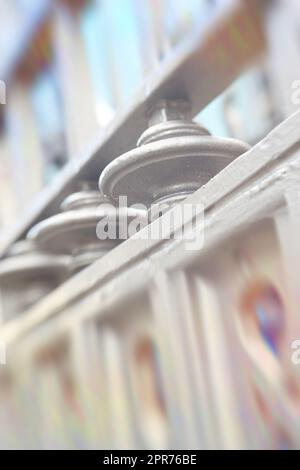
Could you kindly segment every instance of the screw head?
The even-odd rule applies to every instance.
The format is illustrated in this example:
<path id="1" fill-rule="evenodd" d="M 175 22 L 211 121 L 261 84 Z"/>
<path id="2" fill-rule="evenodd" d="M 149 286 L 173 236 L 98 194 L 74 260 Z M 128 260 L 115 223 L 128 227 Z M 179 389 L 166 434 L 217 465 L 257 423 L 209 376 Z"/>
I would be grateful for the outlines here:
<path id="1" fill-rule="evenodd" d="M 153 106 L 148 110 L 147 114 L 149 122 L 149 127 L 162 123 L 175 120 L 185 120 L 189 111 L 190 111 L 191 107 L 189 102 L 185 100 L 180 99 L 176 100 L 160 100 Z"/>

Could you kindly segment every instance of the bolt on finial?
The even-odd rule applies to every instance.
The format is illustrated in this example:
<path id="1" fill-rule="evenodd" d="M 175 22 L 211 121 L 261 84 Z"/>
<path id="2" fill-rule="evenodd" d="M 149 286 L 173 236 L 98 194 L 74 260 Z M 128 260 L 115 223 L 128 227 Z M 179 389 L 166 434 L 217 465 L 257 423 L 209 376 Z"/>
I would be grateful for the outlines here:
<path id="1" fill-rule="evenodd" d="M 147 111 L 147 115 L 149 119 L 149 127 L 158 124 L 170 121 L 177 120 L 185 120 L 189 111 L 191 110 L 191 106 L 189 102 L 185 100 L 181 99 L 177 99 L 171 100 L 164 99 L 159 101 Z"/>
<path id="2" fill-rule="evenodd" d="M 140 137 L 137 143 L 137 146 L 171 138 L 191 136 L 192 135 L 208 135 L 210 134 L 208 130 L 202 126 L 188 119 L 188 114 L 191 110 L 191 106 L 189 102 L 182 99 L 166 100 L 160 100 L 148 110 L 147 116 L 149 120 L 149 126 Z"/>

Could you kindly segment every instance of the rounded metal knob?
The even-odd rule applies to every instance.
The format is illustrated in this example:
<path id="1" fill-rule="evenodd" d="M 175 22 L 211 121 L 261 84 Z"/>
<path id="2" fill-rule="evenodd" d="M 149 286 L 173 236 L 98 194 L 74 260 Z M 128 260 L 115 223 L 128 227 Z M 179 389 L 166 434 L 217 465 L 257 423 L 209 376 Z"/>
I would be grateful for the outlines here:
<path id="1" fill-rule="evenodd" d="M 97 226 L 104 218 L 108 223 L 121 225 L 127 223 L 138 217 L 143 219 L 146 215 L 145 212 L 137 209 L 123 208 L 119 211 L 112 206 L 111 202 L 97 191 L 91 190 L 85 190 L 70 195 L 62 203 L 62 212 L 46 219 L 34 226 L 28 233 L 28 239 L 33 240 L 41 247 L 45 247 L 52 252 L 72 255 L 73 262 L 71 268 L 73 272 L 80 270 L 105 254 L 119 244 L 122 241 L 117 237 L 110 239 L 99 239 L 97 235 Z"/>
<path id="2" fill-rule="evenodd" d="M 127 196 L 129 205 L 140 203 L 148 207 L 161 201 L 167 204 L 172 205 L 180 201 L 203 185 L 232 161 L 250 148 L 247 144 L 233 139 L 213 137 L 206 129 L 194 122 L 187 120 L 184 116 L 187 108 L 182 101 L 176 102 L 162 101 L 152 112 L 150 119 L 150 128 L 145 131 L 138 141 L 138 147 L 127 152 L 114 160 L 105 168 L 100 177 L 99 184 L 100 190 L 107 196 L 116 203 L 120 196 Z"/>
<path id="3" fill-rule="evenodd" d="M 33 241 L 29 241 L 23 240 L 13 245 L 5 258 L 0 261 L 0 277 L 1 303 L 0 308 L 2 320 L 6 321 L 22 313 L 46 295 L 68 277 L 69 273 L 70 257 L 66 256 L 49 254 L 40 250 Z"/>
<path id="4" fill-rule="evenodd" d="M 33 241 L 28 240 L 24 240 L 14 244 L 9 251 L 4 259 L 0 263 L 0 282 L 3 283 L 5 281 L 23 280 L 28 284 L 33 278 L 38 278 L 42 275 L 49 277 L 60 278 L 65 277 L 68 270 L 68 266 L 70 262 L 70 258 L 66 256 L 55 256 L 46 252 L 41 251 Z"/>

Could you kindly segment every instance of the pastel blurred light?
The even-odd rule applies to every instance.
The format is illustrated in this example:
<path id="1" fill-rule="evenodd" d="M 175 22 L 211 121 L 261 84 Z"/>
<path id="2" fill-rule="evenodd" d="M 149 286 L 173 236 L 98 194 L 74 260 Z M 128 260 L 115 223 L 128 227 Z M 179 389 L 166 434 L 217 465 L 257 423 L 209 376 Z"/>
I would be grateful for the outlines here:
<path id="1" fill-rule="evenodd" d="M 49 0 L 40 0 L 36 1 L 28 0 L 0 0 L 0 18 L 5 19 L 5 21 L 1 21 L 0 36 L 0 46 L 1 50 L 0 65 L 0 78 L 5 80 L 18 56 L 22 54 L 25 39 L 31 31 L 34 24 L 38 22 L 39 19 L 49 4 Z"/>

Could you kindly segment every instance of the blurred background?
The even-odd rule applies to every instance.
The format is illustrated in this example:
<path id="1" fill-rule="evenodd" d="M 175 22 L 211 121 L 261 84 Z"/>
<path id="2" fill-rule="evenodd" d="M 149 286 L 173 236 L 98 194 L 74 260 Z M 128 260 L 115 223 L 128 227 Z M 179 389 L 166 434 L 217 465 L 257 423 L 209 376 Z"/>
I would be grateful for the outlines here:
<path id="1" fill-rule="evenodd" d="M 178 53 L 188 39 L 206 25 L 216 9 L 227 4 L 228 0 L 12 0 L 0 0 L 1 29 L 0 34 L 0 78 L 5 82 L 7 89 L 6 104 L 0 104 L 0 232 L 15 222 L 43 188 L 50 183 L 63 166 L 70 160 L 78 157 L 93 135 L 106 126 L 118 110 L 131 102 L 147 76 L 160 68 Z M 296 109 L 287 93 L 291 90 L 292 81 L 299 75 L 300 65 L 300 15 L 297 0 L 277 1 L 268 1 L 271 12 L 266 25 L 268 52 L 197 117 L 216 135 L 237 137 L 253 145 L 278 123 Z"/>

